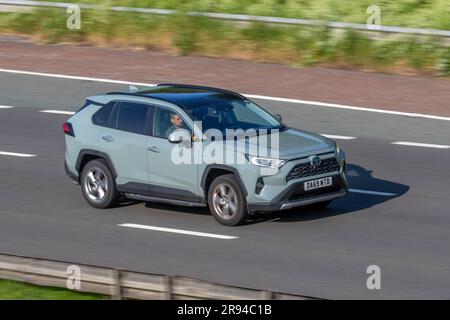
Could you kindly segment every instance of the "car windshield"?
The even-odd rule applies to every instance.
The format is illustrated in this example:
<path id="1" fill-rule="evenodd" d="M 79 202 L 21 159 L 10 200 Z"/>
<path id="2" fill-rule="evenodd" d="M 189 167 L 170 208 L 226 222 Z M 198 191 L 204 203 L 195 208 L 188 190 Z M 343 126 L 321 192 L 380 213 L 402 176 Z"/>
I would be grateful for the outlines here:
<path id="1" fill-rule="evenodd" d="M 208 101 L 204 103 L 200 102 L 185 110 L 192 119 L 201 123 L 203 133 L 210 129 L 217 129 L 225 134 L 227 130 L 236 130 L 241 129 L 245 131 L 249 129 L 254 129 L 257 131 L 263 129 L 272 130 L 277 129 L 281 131 L 286 127 L 272 115 L 251 101 L 246 99 L 237 99 L 223 99 L 212 101 Z"/>

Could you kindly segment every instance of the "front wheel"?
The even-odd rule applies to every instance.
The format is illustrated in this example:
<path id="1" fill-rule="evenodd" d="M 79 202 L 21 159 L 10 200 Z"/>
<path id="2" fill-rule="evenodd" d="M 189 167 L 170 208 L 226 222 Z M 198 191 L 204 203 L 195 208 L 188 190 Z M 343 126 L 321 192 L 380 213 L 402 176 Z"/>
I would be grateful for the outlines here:
<path id="1" fill-rule="evenodd" d="M 220 223 L 227 226 L 233 226 L 241 224 L 246 220 L 247 212 L 246 201 L 244 195 L 233 174 L 228 174 L 217 177 L 211 184 L 208 191 L 208 204 L 213 217 Z"/>
<path id="2" fill-rule="evenodd" d="M 81 175 L 81 185 L 83 196 L 90 205 L 96 208 L 106 208 L 111 207 L 117 204 L 119 198 L 119 194 L 116 188 L 114 178 L 104 159 L 98 159 L 89 162 L 83 169 Z"/>

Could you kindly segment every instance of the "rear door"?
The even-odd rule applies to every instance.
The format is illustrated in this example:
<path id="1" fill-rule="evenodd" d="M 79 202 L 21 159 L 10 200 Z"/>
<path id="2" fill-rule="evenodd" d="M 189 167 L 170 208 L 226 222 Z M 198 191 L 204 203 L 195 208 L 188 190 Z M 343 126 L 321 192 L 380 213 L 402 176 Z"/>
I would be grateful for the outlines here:
<path id="1" fill-rule="evenodd" d="M 119 189 L 125 189 L 138 193 L 147 191 L 148 176 L 147 167 L 147 144 L 148 138 L 147 125 L 150 121 L 152 110 L 152 106 L 142 103 L 127 101 L 120 101 L 116 103 L 108 121 L 108 127 L 103 128 L 98 142 L 110 157 L 117 173 L 116 183 Z"/>

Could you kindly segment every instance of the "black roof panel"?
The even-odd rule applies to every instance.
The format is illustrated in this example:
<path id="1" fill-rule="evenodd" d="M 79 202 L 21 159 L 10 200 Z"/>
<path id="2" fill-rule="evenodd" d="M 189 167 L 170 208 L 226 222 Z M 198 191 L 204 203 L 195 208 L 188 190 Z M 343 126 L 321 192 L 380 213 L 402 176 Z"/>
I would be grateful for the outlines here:
<path id="1" fill-rule="evenodd" d="M 132 93 L 126 92 L 112 92 L 108 94 L 124 94 L 138 96 L 143 96 L 173 103 L 183 108 L 187 108 L 187 109 L 201 105 L 226 100 L 245 99 L 245 97 L 237 93 L 222 89 L 200 86 L 177 84 L 161 84 L 149 89 Z"/>

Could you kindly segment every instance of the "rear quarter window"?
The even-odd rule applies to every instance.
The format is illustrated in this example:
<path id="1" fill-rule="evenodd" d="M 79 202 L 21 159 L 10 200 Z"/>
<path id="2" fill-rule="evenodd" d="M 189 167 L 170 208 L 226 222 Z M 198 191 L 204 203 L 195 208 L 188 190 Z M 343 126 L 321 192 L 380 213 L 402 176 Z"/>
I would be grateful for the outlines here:
<path id="1" fill-rule="evenodd" d="M 110 115 L 114 105 L 113 103 L 110 103 L 105 106 L 101 108 L 93 115 L 92 120 L 93 123 L 100 126 L 107 126 L 108 122 L 109 116 Z"/>

